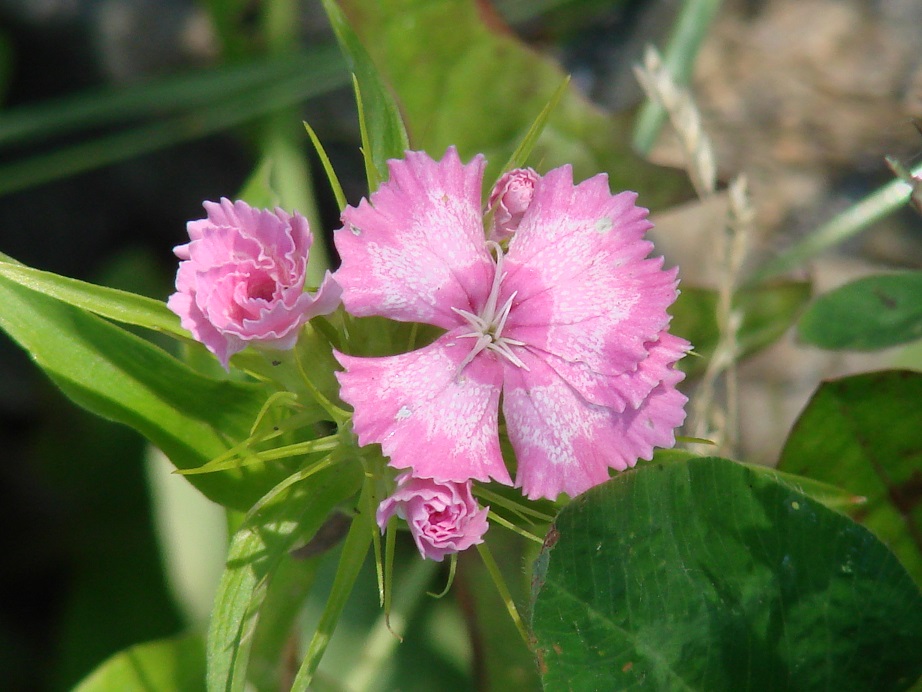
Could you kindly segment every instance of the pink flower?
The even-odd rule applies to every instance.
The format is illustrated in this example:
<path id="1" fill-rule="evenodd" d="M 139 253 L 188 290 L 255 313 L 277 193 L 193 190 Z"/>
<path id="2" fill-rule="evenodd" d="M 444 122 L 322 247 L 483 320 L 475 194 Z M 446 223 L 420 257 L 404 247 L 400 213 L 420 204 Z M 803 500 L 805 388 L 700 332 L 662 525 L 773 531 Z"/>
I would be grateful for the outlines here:
<path id="1" fill-rule="evenodd" d="M 220 203 L 204 202 L 208 218 L 187 223 L 190 242 L 176 247 L 173 252 L 181 259 L 176 280 L 176 292 L 168 299 L 168 307 L 181 318 L 181 325 L 216 355 L 226 369 L 231 356 L 253 343 L 280 350 L 292 349 L 304 323 L 313 316 L 331 313 L 340 302 L 340 290 L 328 273 L 316 296 L 304 292 L 305 271 L 312 238 L 306 219 L 297 213 L 290 215 L 279 208 L 274 211 L 254 209 L 242 201 L 232 202 L 222 197 Z"/>
<path id="2" fill-rule="evenodd" d="M 675 387 L 684 376 L 673 365 L 690 348 L 687 342 L 668 333 L 668 307 L 677 297 L 676 269 L 663 271 L 661 258 L 647 259 L 653 245 L 642 238 L 650 224 L 631 191 L 611 196 L 604 174 L 574 186 L 570 166 L 557 168 L 535 181 L 533 197 L 505 254 L 497 243 L 485 240 L 480 197 L 485 160 L 480 155 L 464 166 L 453 147 L 439 163 L 421 152 L 408 152 L 405 159 L 389 162 L 390 177 L 371 198 L 343 211 L 343 226 L 334 237 L 343 262 L 335 277 L 343 288 L 343 302 L 350 313 L 432 324 L 447 331 L 431 344 L 412 352 L 388 357 L 364 358 L 335 353 L 346 372 L 338 373 L 342 398 L 354 407 L 353 427 L 361 444 L 380 443 L 392 466 L 439 482 L 477 480 L 513 483 L 500 451 L 498 413 L 501 394 L 506 430 L 517 460 L 515 483 L 530 498 L 575 495 L 609 478 L 609 468 L 622 470 L 651 455 L 655 446 L 673 446 L 675 428 L 683 422 L 685 398 Z"/>
<path id="3" fill-rule="evenodd" d="M 493 227 L 489 238 L 498 242 L 504 240 L 512 235 L 518 227 L 524 215 L 534 196 L 535 185 L 539 178 L 538 174 L 530 168 L 511 170 L 503 175 L 496 183 L 490 196 L 488 204 L 488 211 L 494 211 Z"/>
<path id="4" fill-rule="evenodd" d="M 407 472 L 397 478 L 397 488 L 391 496 L 381 502 L 376 514 L 377 523 L 383 533 L 391 516 L 395 514 L 407 521 L 414 540 L 423 558 L 440 562 L 448 554 L 460 552 L 483 541 L 483 536 L 488 527 L 487 516 L 489 508 L 480 509 L 471 492 L 471 483 L 437 482 L 431 479 L 417 478 Z"/>

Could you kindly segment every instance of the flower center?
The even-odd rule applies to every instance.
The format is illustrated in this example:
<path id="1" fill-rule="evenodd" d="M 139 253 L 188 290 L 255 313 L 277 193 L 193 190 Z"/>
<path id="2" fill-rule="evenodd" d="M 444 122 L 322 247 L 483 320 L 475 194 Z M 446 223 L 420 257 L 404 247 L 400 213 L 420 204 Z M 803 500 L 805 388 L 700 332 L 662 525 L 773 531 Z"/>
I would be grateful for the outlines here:
<path id="1" fill-rule="evenodd" d="M 452 310 L 464 319 L 473 330 L 458 337 L 476 339 L 471 350 L 458 367 L 458 374 L 481 352 L 486 349 L 498 354 L 516 366 L 528 370 L 527 366 L 512 350 L 512 346 L 524 346 L 524 342 L 503 336 L 502 332 L 517 292 L 513 292 L 503 304 L 499 307 L 499 295 L 501 283 L 504 277 L 503 268 L 503 251 L 496 241 L 488 241 L 486 245 L 496 253 L 495 271 L 490 293 L 484 306 L 479 315 L 452 307 Z"/>

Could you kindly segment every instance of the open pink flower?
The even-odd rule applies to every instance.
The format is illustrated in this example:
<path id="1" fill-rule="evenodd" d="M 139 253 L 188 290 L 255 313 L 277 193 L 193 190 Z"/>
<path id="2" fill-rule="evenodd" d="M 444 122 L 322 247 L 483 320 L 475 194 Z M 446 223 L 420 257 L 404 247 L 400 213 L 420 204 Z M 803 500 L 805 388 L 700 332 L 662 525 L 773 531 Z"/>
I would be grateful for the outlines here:
<path id="1" fill-rule="evenodd" d="M 304 292 L 305 271 L 312 239 L 306 218 L 296 213 L 290 215 L 279 208 L 274 211 L 254 209 L 242 201 L 232 202 L 222 197 L 220 203 L 204 202 L 208 218 L 189 222 L 187 226 L 190 242 L 176 247 L 173 252 L 181 259 L 176 280 L 176 292 L 168 299 L 168 307 L 181 318 L 182 326 L 214 353 L 226 368 L 230 357 L 251 343 L 281 350 L 293 348 L 302 325 L 313 316 L 332 312 L 340 302 L 340 289 L 328 273 L 316 296 Z"/>
<path id="2" fill-rule="evenodd" d="M 555 169 L 535 181 L 533 195 L 505 254 L 496 242 L 485 240 L 481 201 L 483 156 L 464 166 L 453 147 L 439 163 L 421 152 L 408 152 L 405 159 L 389 162 L 390 177 L 371 198 L 343 211 L 343 226 L 334 237 L 343 262 L 335 277 L 343 288 L 343 302 L 350 313 L 432 324 L 447 330 L 435 342 L 414 352 L 368 359 L 336 353 L 346 372 L 339 373 L 342 398 L 354 407 L 353 427 L 361 444 L 380 443 L 392 466 L 438 481 L 492 480 L 512 484 L 499 445 L 498 412 L 501 393 L 506 428 L 517 460 L 515 483 L 530 498 L 577 494 L 609 478 L 609 468 L 622 470 L 651 455 L 655 446 L 673 446 L 675 428 L 683 422 L 685 398 L 675 387 L 683 376 L 673 365 L 690 348 L 687 342 L 668 333 L 667 307 L 677 298 L 676 270 L 662 270 L 662 258 L 646 258 L 653 246 L 642 237 L 650 225 L 631 191 L 612 196 L 604 174 L 574 185 L 569 165 Z"/>
<path id="3" fill-rule="evenodd" d="M 407 521 L 410 531 L 422 557 L 436 561 L 442 561 L 445 555 L 462 551 L 482 542 L 488 527 L 487 517 L 489 508 L 480 508 L 472 495 L 471 483 L 437 482 L 430 479 L 417 478 L 408 473 L 399 475 L 396 491 L 380 504 L 376 514 L 377 523 L 383 533 L 390 518 L 395 514 Z"/>

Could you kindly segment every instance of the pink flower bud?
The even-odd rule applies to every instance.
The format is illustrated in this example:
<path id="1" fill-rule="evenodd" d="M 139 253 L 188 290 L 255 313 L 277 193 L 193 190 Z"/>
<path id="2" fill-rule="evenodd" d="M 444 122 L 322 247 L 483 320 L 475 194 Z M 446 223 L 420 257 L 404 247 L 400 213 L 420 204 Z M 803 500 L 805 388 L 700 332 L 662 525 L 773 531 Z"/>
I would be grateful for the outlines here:
<path id="1" fill-rule="evenodd" d="M 168 299 L 168 307 L 180 317 L 182 326 L 214 353 L 226 369 L 230 357 L 251 343 L 281 350 L 293 348 L 303 323 L 314 316 L 332 312 L 340 302 L 341 290 L 328 273 L 315 296 L 304 292 L 305 271 L 312 239 L 306 218 L 296 213 L 291 215 L 280 209 L 274 211 L 254 209 L 242 201 L 233 202 L 222 198 L 220 203 L 204 202 L 207 218 L 187 223 L 190 242 L 176 247 L 173 252 L 181 259 L 176 280 L 176 292 Z"/>
<path id="2" fill-rule="evenodd" d="M 395 514 L 407 521 L 414 540 L 423 558 L 440 562 L 448 554 L 459 552 L 481 542 L 488 527 L 487 516 L 489 508 L 480 509 L 471 493 L 471 483 L 437 482 L 431 479 L 417 478 L 408 473 L 398 476 L 396 492 L 380 503 L 376 516 L 377 522 L 383 533 L 389 519 Z"/>
<path id="3" fill-rule="evenodd" d="M 488 210 L 494 210 L 493 227 L 489 239 L 496 241 L 501 241 L 511 236 L 517 229 L 534 195 L 535 185 L 540 176 L 531 168 L 521 168 L 512 170 L 504 174 L 496 183 L 488 201 Z"/>

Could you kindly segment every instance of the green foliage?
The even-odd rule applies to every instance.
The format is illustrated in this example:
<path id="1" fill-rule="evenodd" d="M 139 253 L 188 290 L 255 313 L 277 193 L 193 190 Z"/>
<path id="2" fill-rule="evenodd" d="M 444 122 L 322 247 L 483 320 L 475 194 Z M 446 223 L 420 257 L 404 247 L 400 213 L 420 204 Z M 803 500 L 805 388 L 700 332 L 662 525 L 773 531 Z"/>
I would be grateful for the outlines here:
<path id="1" fill-rule="evenodd" d="M 185 692 L 204 691 L 205 656 L 201 637 L 190 635 L 136 645 L 111 657 L 75 688 L 73 692 L 111 692 L 116 689 L 122 692 L 149 692 L 153 690 L 181 690 Z"/>
<path id="2" fill-rule="evenodd" d="M 178 317 L 168 309 L 163 302 L 125 291 L 89 283 L 26 266 L 0 252 L 0 275 L 22 286 L 70 305 L 116 321 L 156 330 L 184 339 L 188 338 L 188 333 L 180 326 Z"/>
<path id="3" fill-rule="evenodd" d="M 800 337 L 808 343 L 828 349 L 874 350 L 922 339 L 922 272 L 904 272 L 900 273 L 867 277 L 851 282 L 818 298 L 803 315 L 798 324 Z"/>
<path id="4" fill-rule="evenodd" d="M 744 357 L 766 347 L 780 338 L 794 322 L 799 312 L 809 299 L 810 285 L 804 282 L 782 282 L 757 287 L 741 289 L 734 294 L 733 309 L 742 311 L 742 321 L 738 335 L 738 357 Z M 701 374 L 718 343 L 719 335 L 716 317 L 718 299 L 716 291 L 682 285 L 679 297 L 670 310 L 673 316 L 670 331 L 687 339 L 693 344 L 695 352 L 704 358 L 685 358 L 679 365 L 691 374 Z"/>
<path id="5" fill-rule="evenodd" d="M 583 494 L 561 512 L 547 539 L 535 573 L 533 623 L 545 689 L 625 689 L 643 685 L 656 689 L 719 690 L 768 689 L 810 690 L 829 689 L 907 689 L 922 672 L 922 595 L 898 561 L 869 531 L 786 486 L 733 461 L 703 457 L 683 463 L 641 466 Z"/>
<path id="6" fill-rule="evenodd" d="M 208 690 L 243 690 L 246 684 L 250 653 L 262 605 L 274 575 L 283 561 L 291 560 L 290 552 L 313 537 L 334 508 L 358 490 L 361 473 L 358 464 L 344 462 L 320 472 L 275 494 L 237 530 L 231 541 L 226 569 L 219 586 L 208 636 Z"/>
<path id="7" fill-rule="evenodd" d="M 11 161 L 0 166 L 0 195 L 115 163 L 234 127 L 332 90 L 347 83 L 342 61 L 334 46 L 316 46 L 306 53 L 295 53 L 279 58 L 252 58 L 237 65 L 173 77 L 135 87 L 82 94 L 47 103 L 12 110 L 0 116 L 0 147 L 59 137 L 68 132 L 83 133 L 82 141 Z M 98 127 L 119 126 L 118 131 L 98 134 Z"/>
<path id="8" fill-rule="evenodd" d="M 463 158 L 484 152 L 489 163 L 484 183 L 490 186 L 565 78 L 555 62 L 539 56 L 493 22 L 488 22 L 482 9 L 472 0 L 397 0 L 383 4 L 374 0 L 346 0 L 341 4 L 380 72 L 387 78 L 399 98 L 412 145 L 438 158 L 449 145 L 456 145 Z M 554 109 L 529 161 L 542 170 L 568 163 L 573 165 L 577 180 L 605 171 L 609 174 L 613 190 L 631 189 L 638 191 L 645 206 L 658 207 L 689 192 L 684 175 L 648 164 L 632 154 L 628 141 L 629 118 L 604 115 L 570 87 Z"/>
<path id="9" fill-rule="evenodd" d="M 400 158 L 409 147 L 409 141 L 399 109 L 361 41 L 334 0 L 323 0 L 324 7 L 355 80 L 356 93 L 360 102 L 360 119 L 362 123 L 364 152 L 371 164 L 367 169 L 370 192 L 376 188 L 379 181 L 386 180 L 388 176 L 386 161 L 391 158 Z"/>
<path id="10" fill-rule="evenodd" d="M 5 307 L 0 313 L 0 326 L 29 353 L 32 358 L 67 396 L 92 412 L 133 427 L 162 449 L 178 468 L 196 468 L 226 450 L 230 440 L 244 439 L 270 392 L 263 386 L 205 377 L 152 344 L 100 318 L 0 277 L 0 300 Z M 192 482 L 209 497 L 227 506 L 245 509 L 288 473 L 282 465 L 277 464 L 198 476 Z"/>
<path id="11" fill-rule="evenodd" d="M 849 509 L 851 516 L 869 528 L 894 551 L 918 583 L 922 584 L 922 448 L 922 374 L 905 371 L 888 371 L 847 377 L 822 384 L 795 424 L 782 452 L 779 464 L 781 470 L 837 485 L 854 494 L 866 497 L 867 502 Z"/>

